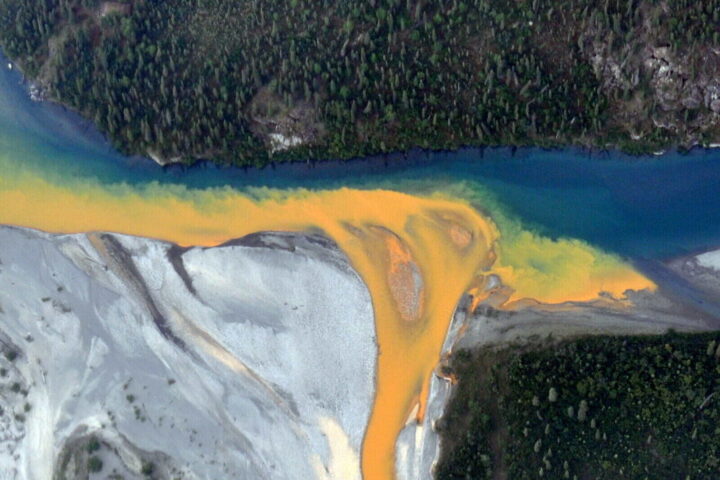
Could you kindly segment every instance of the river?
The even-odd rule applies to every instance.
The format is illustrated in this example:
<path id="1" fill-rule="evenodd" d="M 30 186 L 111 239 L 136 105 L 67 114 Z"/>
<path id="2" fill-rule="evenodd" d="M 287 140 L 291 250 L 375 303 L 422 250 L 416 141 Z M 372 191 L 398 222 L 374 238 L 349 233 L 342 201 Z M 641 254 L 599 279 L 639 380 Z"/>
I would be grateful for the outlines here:
<path id="1" fill-rule="evenodd" d="M 527 299 L 548 303 L 592 300 L 604 291 L 619 299 L 626 289 L 654 288 L 653 283 L 624 262 L 628 259 L 660 259 L 720 245 L 720 151 L 696 149 L 686 155 L 673 152 L 657 157 L 634 158 L 615 152 L 588 152 L 576 149 L 465 149 L 455 152 L 413 152 L 382 157 L 323 164 L 293 164 L 254 170 L 215 167 L 207 163 L 163 168 L 144 158 L 122 156 L 87 122 L 53 103 L 32 101 L 16 69 L 0 68 L 0 222 L 62 233 L 103 230 L 163 239 L 185 245 L 214 246 L 237 237 L 264 230 L 321 231 L 339 244 L 371 291 L 380 351 L 375 404 L 362 451 L 364 478 L 393 478 L 395 438 L 410 414 L 423 418 L 431 374 L 436 364 L 455 307 L 464 291 L 480 296 L 489 274 L 496 274 L 514 290 L 507 303 Z"/>

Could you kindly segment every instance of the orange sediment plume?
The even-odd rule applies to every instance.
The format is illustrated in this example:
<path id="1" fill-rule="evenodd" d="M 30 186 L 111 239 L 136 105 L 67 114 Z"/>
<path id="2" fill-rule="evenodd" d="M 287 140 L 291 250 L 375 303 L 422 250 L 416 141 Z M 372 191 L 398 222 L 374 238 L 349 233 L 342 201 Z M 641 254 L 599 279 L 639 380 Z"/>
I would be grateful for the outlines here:
<path id="1" fill-rule="evenodd" d="M 429 379 L 438 361 L 449 324 L 458 301 L 478 272 L 490 267 L 489 253 L 497 236 L 494 226 L 475 211 L 462 203 L 433 199 L 422 211 L 408 215 L 402 225 L 391 229 L 403 243 L 377 241 L 366 244 L 372 249 L 355 266 L 370 288 L 376 317 L 376 326 L 380 349 L 378 363 L 376 400 L 366 435 L 362 460 L 364 479 L 394 479 L 394 454 L 397 435 L 409 417 L 420 420 L 424 417 L 429 390 Z M 396 305 L 393 281 L 385 281 L 393 268 L 400 272 L 407 261 L 415 263 L 423 283 L 420 291 L 422 307 L 413 322 L 406 322 Z M 469 233 L 469 239 L 459 245 L 452 238 L 453 223 Z M 378 255 L 385 248 L 389 250 L 387 256 Z M 453 221 L 449 221 L 444 213 L 452 213 Z M 385 266 L 383 257 L 390 259 L 390 264 Z"/>
<path id="2" fill-rule="evenodd" d="M 150 186 L 140 189 L 121 186 L 101 187 L 92 183 L 63 187 L 32 176 L 19 176 L 11 180 L 0 176 L 0 223 L 29 227 L 57 233 L 108 231 L 166 240 L 183 245 L 215 246 L 229 240 L 260 231 L 320 231 L 338 243 L 368 287 L 373 303 L 379 352 L 377 365 L 375 401 L 362 448 L 362 470 L 365 480 L 392 480 L 395 475 L 395 441 L 410 416 L 420 421 L 425 415 L 430 377 L 438 362 L 448 327 L 460 297 L 471 288 L 477 299 L 482 295 L 488 273 L 495 272 L 514 289 L 514 300 L 530 296 L 541 302 L 595 299 L 602 289 L 619 296 L 627 288 L 642 289 L 653 285 L 626 265 L 597 263 L 592 249 L 571 244 L 560 246 L 556 243 L 547 244 L 568 254 L 560 275 L 542 276 L 523 263 L 524 257 L 508 249 L 509 264 L 493 250 L 500 235 L 495 224 L 464 202 L 438 197 L 420 197 L 392 191 L 344 189 L 314 192 L 301 190 L 283 193 L 266 190 L 253 191 L 255 197 L 230 190 L 189 191 L 179 187 Z M 584 284 L 568 291 L 562 284 L 577 276 Z M 570 255 L 566 250 L 580 248 L 581 252 Z M 567 261 L 578 263 L 573 268 L 566 265 Z M 539 288 L 533 281 L 547 282 Z"/>
<path id="3" fill-rule="evenodd" d="M 59 233 L 109 231 L 167 240 L 183 245 L 213 246 L 254 232 L 275 230 L 298 231 L 320 230 L 338 243 L 368 287 L 373 301 L 379 350 L 376 377 L 376 396 L 362 451 L 362 470 L 365 479 L 394 479 L 394 449 L 397 436 L 416 404 L 415 418 L 420 419 L 424 416 L 430 376 L 437 363 L 448 326 L 457 302 L 479 269 L 490 267 L 489 253 L 497 235 L 495 226 L 464 203 L 441 199 L 417 197 L 392 191 L 364 191 L 344 189 L 324 192 L 297 192 L 288 198 L 269 198 L 257 201 L 236 192 L 176 192 L 170 195 L 158 187 L 152 187 L 142 193 L 124 188 L 107 191 L 86 186 L 81 190 L 56 186 L 38 179 L 30 179 L 20 188 L 0 188 L 0 223 L 25 226 Z"/>

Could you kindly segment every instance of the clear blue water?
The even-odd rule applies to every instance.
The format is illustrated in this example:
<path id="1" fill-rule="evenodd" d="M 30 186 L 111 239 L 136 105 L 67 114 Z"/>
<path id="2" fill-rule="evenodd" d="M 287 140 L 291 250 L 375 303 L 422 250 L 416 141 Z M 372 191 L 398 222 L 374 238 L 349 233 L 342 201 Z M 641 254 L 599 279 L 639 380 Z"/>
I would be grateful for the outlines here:
<path id="1" fill-rule="evenodd" d="M 504 213 L 520 220 L 524 226 L 550 236 L 579 238 L 627 257 L 662 258 L 720 246 L 720 150 L 697 149 L 687 154 L 671 152 L 662 156 L 635 158 L 615 152 L 588 152 L 579 150 L 503 149 L 467 149 L 456 152 L 411 152 L 407 154 L 318 165 L 300 164 L 255 170 L 220 168 L 202 163 L 191 168 L 173 167 L 164 169 L 143 158 L 123 156 L 116 152 L 94 128 L 76 115 L 48 102 L 32 102 L 17 71 L 6 68 L 7 60 L 0 55 L 0 155 L 49 176 L 64 178 L 91 178 L 105 184 L 124 183 L 135 185 L 151 182 L 183 184 L 191 188 L 265 186 L 279 188 L 332 188 L 342 186 L 365 188 L 379 187 L 431 192 L 436 186 L 463 185 L 468 192 L 477 191 L 501 206 Z"/>

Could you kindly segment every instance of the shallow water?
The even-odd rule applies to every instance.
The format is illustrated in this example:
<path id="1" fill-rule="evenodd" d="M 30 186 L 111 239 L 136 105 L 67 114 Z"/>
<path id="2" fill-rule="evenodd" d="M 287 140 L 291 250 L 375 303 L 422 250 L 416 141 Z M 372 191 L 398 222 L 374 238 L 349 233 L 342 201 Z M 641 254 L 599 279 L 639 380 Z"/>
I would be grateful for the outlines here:
<path id="1" fill-rule="evenodd" d="M 653 288 L 653 284 L 622 261 L 621 257 L 659 258 L 720 244 L 720 152 L 697 150 L 686 156 L 672 153 L 659 158 L 634 159 L 615 153 L 592 155 L 573 149 L 559 151 L 494 149 L 410 154 L 313 166 L 299 164 L 261 170 L 221 169 L 204 164 L 163 169 L 144 158 L 128 158 L 116 153 L 90 125 L 56 105 L 31 102 L 17 73 L 3 68 L 0 74 L 0 222 L 56 232 L 111 231 L 164 239 L 186 245 L 213 245 L 260 230 L 320 231 L 335 239 L 371 290 L 380 352 L 375 405 L 362 453 L 365 478 L 392 478 L 394 439 L 415 405 L 420 418 L 424 411 L 429 377 L 437 361 L 453 310 L 463 292 L 481 293 L 484 279 L 493 272 L 514 290 L 508 302 L 527 298 L 548 303 L 593 300 L 602 290 L 620 299 L 626 289 Z"/>
<path id="2" fill-rule="evenodd" d="M 22 158 L 23 167 L 42 171 L 44 176 L 94 178 L 101 183 L 139 185 L 154 182 L 183 185 L 190 188 L 263 186 L 282 189 L 291 188 L 331 189 L 343 186 L 358 188 L 387 187 L 415 192 L 436 191 L 439 187 L 463 185 L 466 197 L 487 202 L 536 231 L 555 237 L 564 236 L 581 239 L 625 256 L 663 257 L 705 248 L 720 243 L 720 150 L 695 149 L 688 154 L 670 152 L 660 157 L 631 157 L 615 152 L 588 152 L 575 149 L 558 150 L 524 149 L 468 149 L 457 152 L 412 152 L 408 154 L 311 166 L 307 164 L 285 165 L 250 171 L 201 164 L 191 168 L 175 167 L 164 169 L 143 158 L 130 158 L 119 155 L 86 121 L 56 105 L 31 101 L 17 71 L 5 68 L 7 61 L 0 55 L 0 153 L 4 157 Z"/>

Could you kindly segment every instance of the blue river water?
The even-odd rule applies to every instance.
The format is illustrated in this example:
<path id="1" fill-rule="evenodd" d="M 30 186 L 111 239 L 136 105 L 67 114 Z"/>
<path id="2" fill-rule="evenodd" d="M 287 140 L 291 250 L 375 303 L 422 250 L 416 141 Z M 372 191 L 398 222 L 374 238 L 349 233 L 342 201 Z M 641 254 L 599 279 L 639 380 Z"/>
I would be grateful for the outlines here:
<path id="1" fill-rule="evenodd" d="M 557 150 L 527 149 L 465 149 L 455 152 L 431 152 L 417 151 L 375 158 L 319 164 L 297 164 L 257 169 L 219 168 L 204 162 L 189 168 L 176 166 L 163 169 L 147 158 L 121 156 L 91 125 L 72 112 L 49 102 L 33 102 L 17 69 L 9 69 L 7 60 L 0 55 L 0 156 L 11 158 L 20 165 L 51 177 L 92 179 L 105 184 L 123 183 L 137 185 L 152 182 L 182 184 L 190 188 L 262 186 L 276 188 L 392 188 L 432 193 L 439 185 L 466 192 L 483 192 L 473 197 L 481 207 L 487 201 L 527 227 L 548 236 L 578 238 L 626 257 L 660 259 L 720 246 L 720 149 L 695 149 L 688 153 L 670 152 L 660 156 L 632 157 L 616 152 L 591 152 L 572 148 Z"/>

